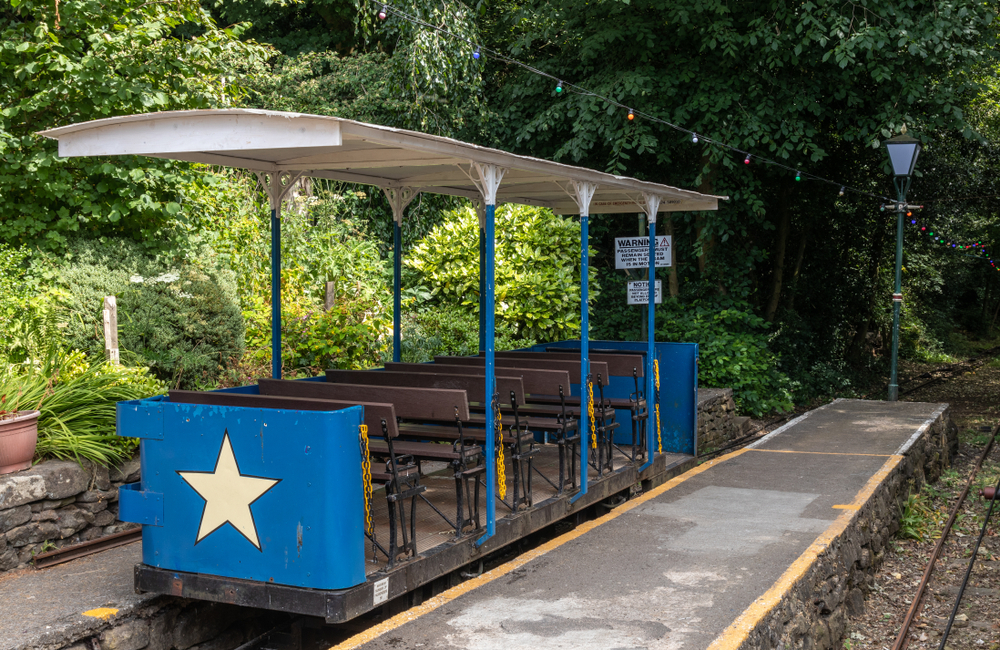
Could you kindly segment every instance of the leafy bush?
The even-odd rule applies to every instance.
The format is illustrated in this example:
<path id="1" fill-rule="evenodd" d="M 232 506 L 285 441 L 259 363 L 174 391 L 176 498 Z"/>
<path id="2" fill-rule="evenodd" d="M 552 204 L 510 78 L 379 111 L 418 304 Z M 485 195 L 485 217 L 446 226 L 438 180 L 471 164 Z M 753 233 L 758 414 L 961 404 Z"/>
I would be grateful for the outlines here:
<path id="1" fill-rule="evenodd" d="M 103 296 L 117 295 L 120 346 L 123 360 L 135 365 L 149 366 L 155 375 L 175 386 L 188 387 L 214 383 L 220 372 L 241 356 L 244 350 L 244 323 L 238 304 L 232 272 L 211 266 L 211 259 L 201 255 L 175 260 L 156 259 L 144 253 L 137 244 L 124 240 L 89 241 L 80 239 L 71 245 L 69 255 L 61 264 L 60 282 L 68 294 L 66 302 L 69 313 L 67 340 L 69 345 L 98 358 L 104 355 L 102 316 Z"/>
<path id="2" fill-rule="evenodd" d="M 89 364 L 81 351 L 66 353 L 59 351 L 45 359 L 34 359 L 18 364 L 3 364 L 0 368 L 0 395 L 5 409 L 12 410 L 40 410 L 38 442 L 35 454 L 39 457 L 86 459 L 106 465 L 130 456 L 138 446 L 137 439 L 116 436 L 116 402 L 143 398 L 165 392 L 166 386 L 150 375 L 145 368 L 129 368 L 104 362 Z"/>
<path id="3" fill-rule="evenodd" d="M 383 362 L 391 346 L 392 336 L 392 313 L 386 312 L 386 303 L 360 293 L 348 299 L 341 299 L 328 310 L 316 309 L 299 316 L 283 314 L 283 366 L 293 373 L 301 369 L 308 369 L 309 374 L 316 374 L 327 368 L 362 369 L 374 367 Z"/>
<path id="4" fill-rule="evenodd" d="M 540 340 L 557 340 L 579 336 L 579 281 L 580 275 L 579 228 L 570 220 L 555 215 L 547 209 L 524 206 L 503 205 L 496 213 L 496 302 L 498 330 L 501 324 L 515 336 Z M 467 208 L 450 212 L 445 221 L 414 246 L 404 263 L 416 272 L 417 282 L 427 288 L 432 299 L 442 304 L 461 305 L 468 314 L 478 314 L 479 272 L 479 233 L 478 220 L 474 210 Z M 592 269 L 591 297 L 596 298 L 599 292 L 595 273 Z"/>
<path id="5" fill-rule="evenodd" d="M 721 300 L 715 303 L 696 301 L 688 306 L 669 300 L 657 310 L 656 340 L 694 342 L 699 343 L 699 383 L 710 387 L 732 387 L 738 408 L 742 411 L 758 417 L 773 410 L 783 411 L 792 409 L 791 380 L 776 368 L 778 358 L 769 348 L 768 323 L 754 313 L 747 303 Z"/>
<path id="6" fill-rule="evenodd" d="M 435 355 L 461 356 L 475 355 L 479 352 L 478 316 L 460 306 L 450 305 L 418 312 L 405 314 L 402 321 L 401 342 L 402 346 L 401 357 L 403 362 L 422 362 L 431 361 Z M 501 323 L 496 330 L 496 350 L 508 350 L 528 347 L 537 343 L 537 339 L 519 338 Z"/>
<path id="7" fill-rule="evenodd" d="M 945 363 L 954 361 L 954 359 L 944 352 L 941 342 L 934 338 L 917 314 L 904 303 L 900 314 L 899 353 L 902 358 L 929 363 Z"/>
<path id="8" fill-rule="evenodd" d="M 281 279 L 283 372 L 290 374 L 314 374 L 328 367 L 363 368 L 380 364 L 391 344 L 391 294 L 388 265 L 381 256 L 377 242 L 350 217 L 350 208 L 358 203 L 357 193 L 335 194 L 323 191 L 308 201 L 304 208 L 287 211 L 282 220 L 282 266 Z M 270 220 L 263 210 L 251 208 L 226 215 L 216 210 L 217 219 L 207 222 L 212 248 L 233 266 L 246 328 L 246 356 L 236 377 L 226 377 L 226 382 L 254 379 L 253 373 L 271 367 Z M 221 181 L 236 203 L 240 192 L 250 192 L 247 184 L 233 178 Z M 324 309 L 326 281 L 335 283 L 334 306 L 328 311 Z"/>

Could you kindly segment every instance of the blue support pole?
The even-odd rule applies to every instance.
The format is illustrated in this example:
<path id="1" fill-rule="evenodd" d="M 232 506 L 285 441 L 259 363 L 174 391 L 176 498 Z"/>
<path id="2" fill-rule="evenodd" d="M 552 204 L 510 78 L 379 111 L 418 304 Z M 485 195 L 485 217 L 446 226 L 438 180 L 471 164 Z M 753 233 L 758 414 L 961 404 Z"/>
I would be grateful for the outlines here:
<path id="1" fill-rule="evenodd" d="M 655 265 L 656 237 L 655 233 L 656 217 L 655 213 L 648 217 L 649 244 L 648 293 L 648 316 L 647 327 L 648 343 L 646 365 L 647 434 L 647 462 L 640 468 L 640 472 L 651 466 L 655 458 L 654 437 L 655 419 L 654 387 L 655 329 Z"/>
<path id="2" fill-rule="evenodd" d="M 401 227 L 399 222 L 394 219 L 394 244 L 393 267 L 394 276 L 393 285 L 393 362 L 400 362 L 401 358 Z"/>
<path id="3" fill-rule="evenodd" d="M 272 207 L 271 214 L 271 282 L 272 322 L 271 326 L 272 334 L 272 377 L 279 380 L 282 375 L 281 340 L 281 226 L 277 208 Z"/>
<path id="4" fill-rule="evenodd" d="M 485 287 L 486 279 L 485 268 L 486 234 L 484 229 L 480 227 L 479 234 L 479 305 L 479 350 L 483 352 L 486 348 L 485 316 L 486 312 L 485 307 Z"/>
<path id="5" fill-rule="evenodd" d="M 589 215 L 581 213 L 581 412 L 579 420 L 580 452 L 580 492 L 570 499 L 571 504 L 588 492 L 588 449 L 589 431 L 588 410 L 587 406 L 588 392 L 587 382 L 590 374 L 589 359 Z M 571 457 L 568 462 L 573 463 L 575 459 Z"/>
<path id="6" fill-rule="evenodd" d="M 494 221 L 495 205 L 487 205 L 486 209 L 484 281 L 484 296 L 483 305 L 485 316 L 485 389 L 486 398 L 490 404 L 496 391 L 494 371 L 495 361 L 495 229 Z M 496 505 L 495 500 L 497 478 L 496 455 L 496 426 L 494 409 L 490 407 L 487 411 L 486 460 L 487 490 L 487 531 L 475 544 L 480 545 L 495 534 Z"/>

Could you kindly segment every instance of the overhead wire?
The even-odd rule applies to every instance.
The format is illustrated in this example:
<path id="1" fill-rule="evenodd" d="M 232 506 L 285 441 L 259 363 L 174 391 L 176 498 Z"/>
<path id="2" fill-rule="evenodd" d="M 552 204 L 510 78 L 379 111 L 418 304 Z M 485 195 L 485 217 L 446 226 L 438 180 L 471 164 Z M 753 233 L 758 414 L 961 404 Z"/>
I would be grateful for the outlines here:
<path id="1" fill-rule="evenodd" d="M 722 148 L 744 156 L 743 163 L 747 165 L 754 161 L 794 173 L 796 181 L 811 180 L 825 183 L 838 188 L 838 197 L 848 192 L 895 204 L 887 197 L 820 176 L 740 148 L 645 112 L 545 71 L 476 42 L 469 38 L 453 32 L 443 26 L 431 23 L 388 2 L 383 2 L 378 17 L 383 20 L 391 13 L 415 25 L 429 29 L 455 40 L 460 41 L 473 48 L 473 58 L 477 60 L 484 55 L 495 60 L 518 67 L 536 75 L 556 82 L 555 92 L 561 95 L 569 92 L 582 96 L 593 97 L 627 112 L 627 119 L 632 122 L 637 116 L 688 135 L 695 144 L 702 143 Z M 972 197 L 928 199 L 922 203 L 970 200 L 996 197 L 1000 195 L 985 195 Z"/>
<path id="2" fill-rule="evenodd" d="M 751 160 L 795 173 L 797 181 L 810 180 L 822 182 L 838 188 L 840 197 L 846 191 L 880 200 L 889 201 L 887 197 L 807 172 L 802 172 L 800 167 L 794 167 L 729 144 L 622 103 L 605 95 L 598 93 L 480 44 L 464 36 L 455 33 L 440 25 L 435 25 L 405 11 L 390 3 L 381 3 L 380 19 L 385 14 L 391 13 L 412 23 L 465 43 L 473 48 L 474 58 L 484 55 L 490 58 L 519 67 L 541 77 L 557 82 L 556 93 L 563 93 L 569 91 L 582 96 L 594 97 L 627 112 L 628 121 L 632 121 L 636 117 L 641 117 L 648 121 L 666 126 L 677 131 L 688 135 L 695 144 L 702 142 L 726 149 L 744 156 L 744 164 L 749 164 Z"/>

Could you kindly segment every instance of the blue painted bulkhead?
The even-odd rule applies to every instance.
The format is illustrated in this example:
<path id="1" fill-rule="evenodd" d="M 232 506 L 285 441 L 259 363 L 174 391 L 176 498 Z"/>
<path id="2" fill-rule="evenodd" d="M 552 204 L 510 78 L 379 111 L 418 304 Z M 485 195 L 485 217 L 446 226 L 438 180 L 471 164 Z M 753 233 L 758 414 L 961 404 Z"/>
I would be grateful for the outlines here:
<path id="1" fill-rule="evenodd" d="M 698 345 L 694 343 L 663 342 L 654 344 L 660 370 L 660 425 L 664 452 L 689 454 L 694 455 L 697 447 L 697 374 Z M 613 376 L 603 392 L 606 398 L 627 398 L 636 391 L 633 377 Z M 602 351 L 625 350 L 632 352 L 646 352 L 647 342 L 591 341 L 588 348 L 594 353 Z M 616 421 L 622 425 L 615 432 L 615 442 L 619 444 L 631 444 L 631 414 L 628 410 L 616 409 Z M 542 351 L 564 348 L 568 351 L 580 351 L 580 340 L 568 340 L 555 343 L 540 344 L 524 350 L 529 351 Z M 572 395 L 581 395 L 581 386 L 573 383 Z M 639 389 L 645 391 L 644 379 L 639 377 Z M 595 402 L 598 397 L 598 391 L 595 384 Z"/>
<path id="2" fill-rule="evenodd" d="M 358 437 L 362 406 L 327 412 L 173 404 L 165 397 L 118 403 L 118 435 L 141 438 L 141 483 L 123 487 L 120 493 L 120 519 L 143 524 L 143 562 L 153 567 L 319 589 L 343 589 L 365 582 L 363 492 Z M 256 394 L 256 385 L 234 391 Z M 228 480 L 216 482 L 216 475 Z"/>

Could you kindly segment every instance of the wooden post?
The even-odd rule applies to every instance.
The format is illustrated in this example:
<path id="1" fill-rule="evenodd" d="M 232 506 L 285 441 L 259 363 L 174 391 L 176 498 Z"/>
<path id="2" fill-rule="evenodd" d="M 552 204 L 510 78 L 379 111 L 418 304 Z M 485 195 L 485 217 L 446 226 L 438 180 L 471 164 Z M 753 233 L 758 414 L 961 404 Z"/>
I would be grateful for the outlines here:
<path id="1" fill-rule="evenodd" d="M 334 306 L 336 298 L 335 282 L 327 281 L 325 287 L 325 310 L 328 311 Z"/>
<path id="2" fill-rule="evenodd" d="M 120 365 L 120 357 L 118 343 L 117 314 L 116 296 L 105 296 L 103 304 L 103 319 L 104 327 L 105 347 L 107 359 L 116 365 Z"/>

